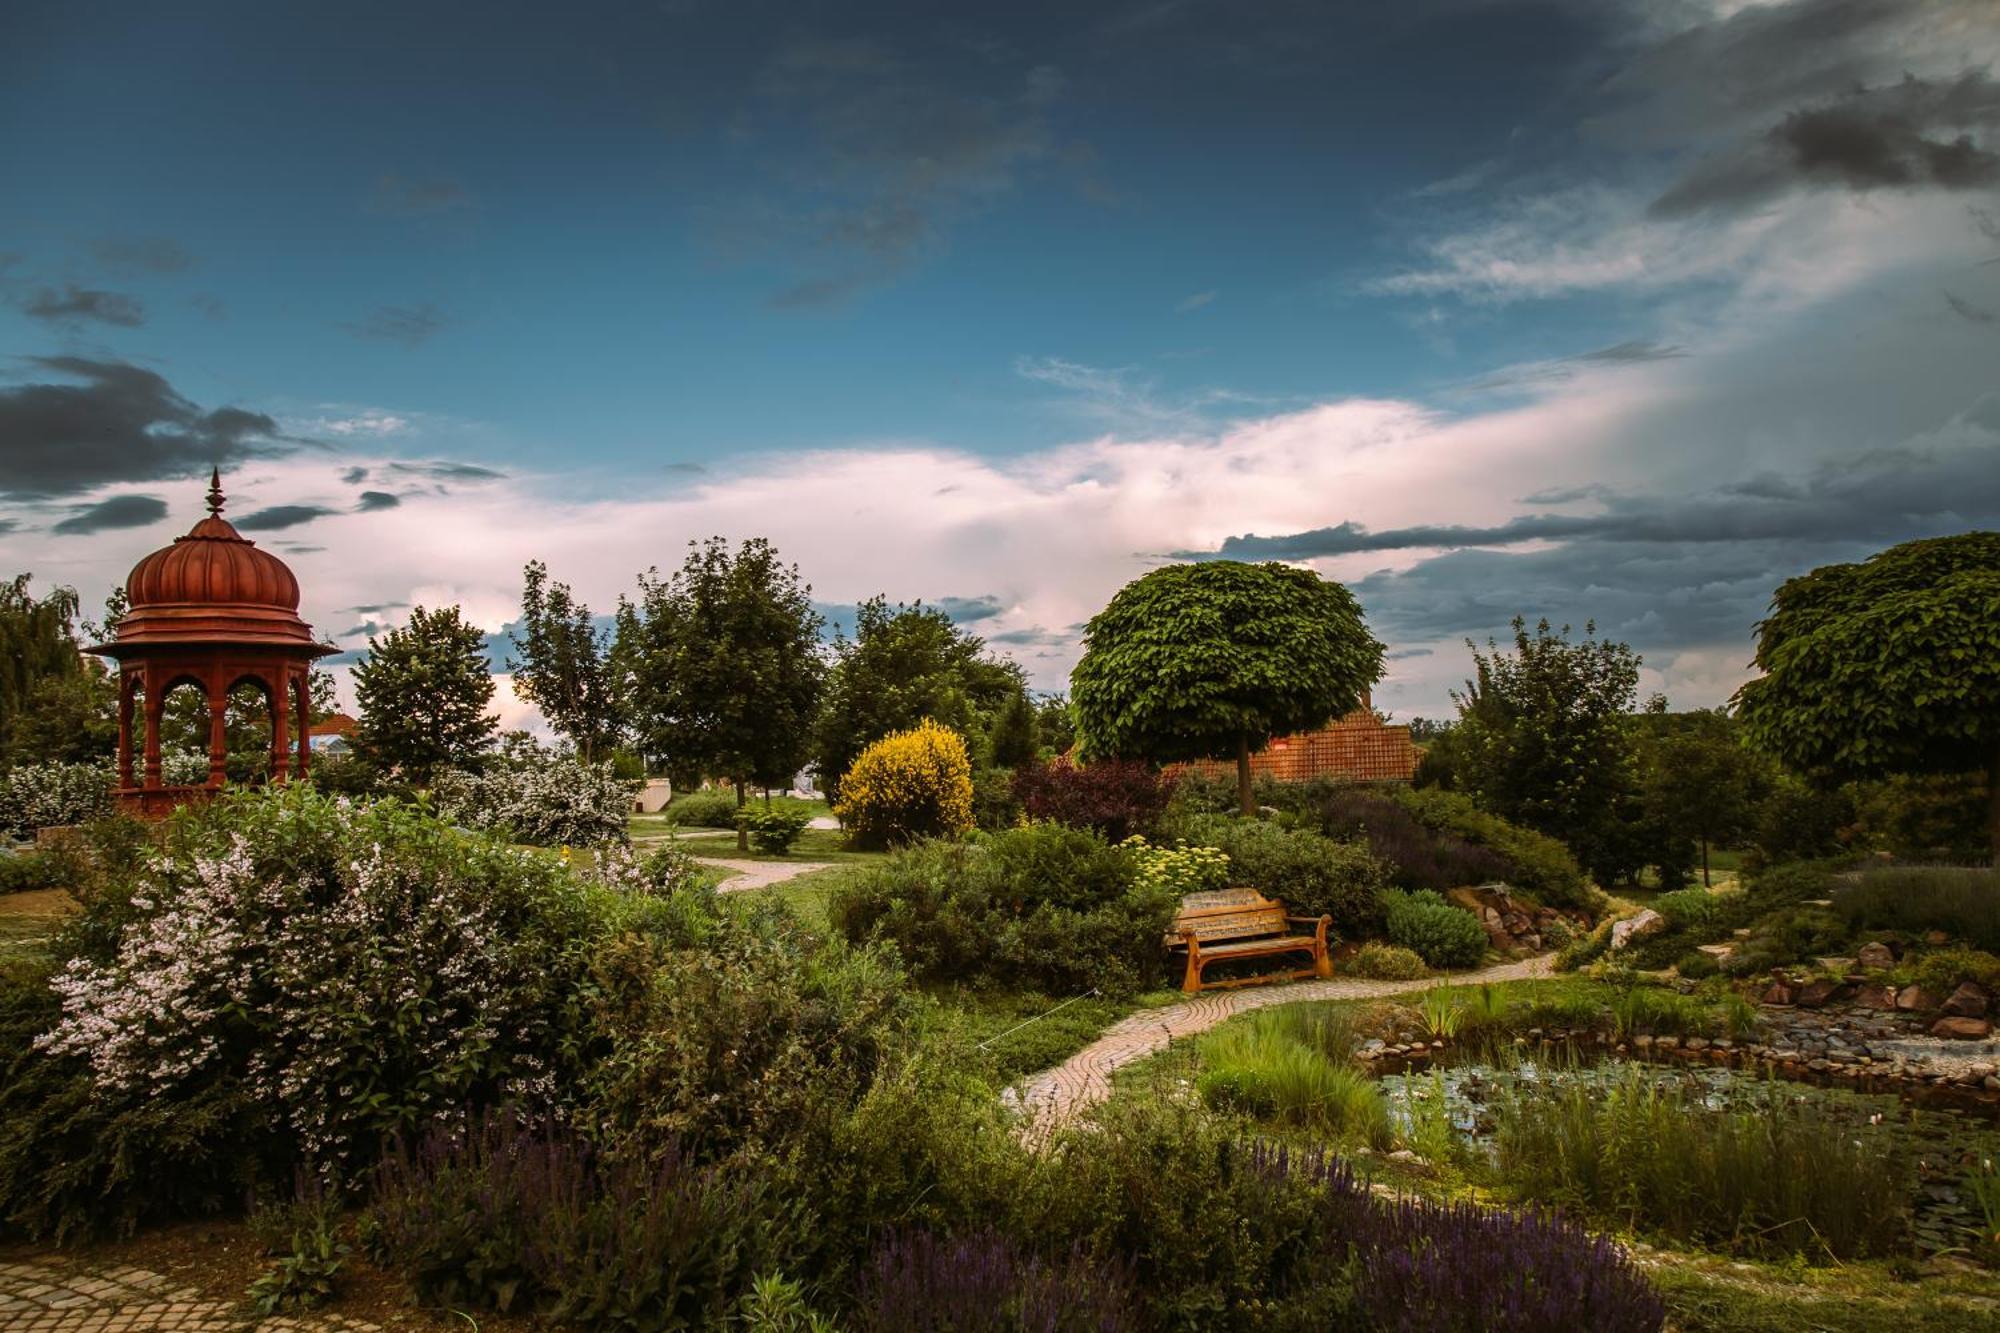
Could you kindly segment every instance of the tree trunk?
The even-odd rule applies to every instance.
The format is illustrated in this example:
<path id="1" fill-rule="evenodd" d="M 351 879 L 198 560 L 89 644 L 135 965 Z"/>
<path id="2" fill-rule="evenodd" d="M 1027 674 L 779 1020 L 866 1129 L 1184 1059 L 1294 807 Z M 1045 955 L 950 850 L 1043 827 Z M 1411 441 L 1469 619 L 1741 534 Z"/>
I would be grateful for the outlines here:
<path id="1" fill-rule="evenodd" d="M 1256 813 L 1253 797 L 1253 788 L 1251 770 L 1251 752 L 1249 735 L 1246 731 L 1240 736 L 1238 758 L 1238 790 L 1241 814 L 1246 818 L 1254 818 Z"/>
<path id="2" fill-rule="evenodd" d="M 1993 866 L 2000 870 L 2000 743 L 1996 743 L 1995 751 L 1990 760 L 1987 778 L 1990 813 L 1989 825 Z"/>
<path id="3" fill-rule="evenodd" d="M 739 814 L 737 822 L 737 848 L 739 852 L 748 852 L 749 848 L 746 826 L 739 816 L 747 803 L 747 783 L 743 777 L 733 779 Z"/>
<path id="4" fill-rule="evenodd" d="M 1709 841 L 1704 835 L 1700 840 L 1701 848 L 1703 883 L 1705 888 L 1713 887 L 1710 875 L 1709 854 Z"/>

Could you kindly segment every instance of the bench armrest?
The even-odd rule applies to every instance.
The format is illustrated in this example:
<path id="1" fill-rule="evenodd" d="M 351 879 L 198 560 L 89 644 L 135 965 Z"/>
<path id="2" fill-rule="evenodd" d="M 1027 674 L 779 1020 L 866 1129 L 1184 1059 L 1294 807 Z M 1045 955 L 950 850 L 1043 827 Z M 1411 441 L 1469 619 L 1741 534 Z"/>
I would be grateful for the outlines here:
<path id="1" fill-rule="evenodd" d="M 1316 925 L 1322 922 L 1326 922 L 1330 924 L 1331 920 L 1330 916 L 1323 914 L 1319 916 L 1288 915 L 1286 919 L 1291 922 L 1312 925 Z"/>

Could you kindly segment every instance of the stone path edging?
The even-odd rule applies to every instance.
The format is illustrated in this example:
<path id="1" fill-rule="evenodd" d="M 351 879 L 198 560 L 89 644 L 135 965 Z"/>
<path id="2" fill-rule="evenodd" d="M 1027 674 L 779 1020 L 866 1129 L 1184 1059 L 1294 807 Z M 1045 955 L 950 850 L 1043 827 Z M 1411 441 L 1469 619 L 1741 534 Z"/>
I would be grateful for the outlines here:
<path id="1" fill-rule="evenodd" d="M 247 1329 L 262 1333 L 372 1333 L 380 1333 L 378 1324 L 333 1314 L 246 1317 L 241 1306 L 208 1296 L 157 1273 L 126 1266 L 97 1269 L 74 1267 L 59 1261 L 16 1261 L 0 1261 L 0 1333 L 153 1333 L 157 1329 L 179 1333 L 240 1333 Z"/>
<path id="2" fill-rule="evenodd" d="M 1412 981 L 1337 979 L 1208 992 L 1162 1008 L 1136 1011 L 1110 1026 L 1100 1037 L 1059 1065 L 1023 1079 L 1008 1090 L 1009 1099 L 1024 1112 L 1023 1136 L 1036 1141 L 1110 1097 L 1112 1075 L 1119 1069 L 1167 1048 L 1176 1040 L 1200 1034 L 1237 1015 L 1273 1005 L 1320 1000 L 1364 1000 L 1422 991 L 1445 983 L 1452 986 L 1534 979 L 1552 974 L 1552 954 L 1467 973 Z"/>

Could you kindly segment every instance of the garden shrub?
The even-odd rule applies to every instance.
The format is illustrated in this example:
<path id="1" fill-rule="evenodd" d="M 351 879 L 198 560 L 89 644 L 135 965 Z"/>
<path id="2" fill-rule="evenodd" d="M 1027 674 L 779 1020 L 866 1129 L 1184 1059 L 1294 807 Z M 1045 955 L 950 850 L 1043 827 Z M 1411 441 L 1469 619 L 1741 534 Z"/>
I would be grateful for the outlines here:
<path id="1" fill-rule="evenodd" d="M 21 764 L 0 774 L 0 838 L 28 838 L 40 828 L 81 824 L 110 813 L 114 774 L 102 763 L 59 763 Z"/>
<path id="2" fill-rule="evenodd" d="M 1558 839 L 1514 823 L 1480 808 L 1466 794 L 1438 789 L 1415 790 L 1392 788 L 1392 797 L 1431 830 L 1485 848 L 1505 860 L 1509 870 L 1501 877 L 1514 887 L 1529 892 L 1545 905 L 1563 907 L 1595 907 L 1598 901 L 1571 851 Z"/>
<path id="3" fill-rule="evenodd" d="M 1671 926 L 1683 929 L 1703 924 L 1714 917 L 1720 908 L 1721 900 L 1714 894 L 1702 888 L 1686 888 L 1658 895 L 1651 905 Z"/>
<path id="4" fill-rule="evenodd" d="M 145 1217 L 206 1212 L 291 1181 L 301 1165 L 342 1177 L 366 1167 L 386 1139 L 449 1111 L 512 1099 L 547 1099 L 573 1084 L 581 1014 L 576 998 L 596 921 L 585 888 L 552 859 L 458 832 L 394 801 L 359 807 L 298 785 L 235 794 L 179 812 L 165 827 L 165 848 L 119 890 L 95 894 L 62 934 L 67 960 L 55 975 L 8 998 L 0 1052 L 0 1216 L 36 1235 L 129 1226 Z"/>
<path id="5" fill-rule="evenodd" d="M 1050 761 L 1022 765 L 1013 776 L 1013 792 L 1028 817 L 1096 831 L 1116 843 L 1132 835 L 1154 835 L 1174 793 L 1176 778 L 1140 761 L 1103 759 L 1082 766 L 1060 756 Z"/>
<path id="6" fill-rule="evenodd" d="M 1393 890 L 1385 895 L 1388 938 L 1395 944 L 1415 952 L 1429 967 L 1445 969 L 1474 967 L 1483 959 L 1489 941 L 1485 929 L 1473 914 L 1446 902 L 1439 894 L 1426 890 L 1411 892 Z"/>
<path id="7" fill-rule="evenodd" d="M 1392 1136 L 1387 1106 L 1375 1081 L 1353 1065 L 1354 1033 L 1342 1014 L 1322 1008 L 1289 1006 L 1257 1013 L 1218 1028 L 1198 1039 L 1200 1068 L 1195 1088 L 1210 1105 L 1291 1127 L 1313 1129 L 1350 1145 L 1387 1148 Z"/>
<path id="8" fill-rule="evenodd" d="M 1865 868 L 1855 879 L 1840 884 L 1832 893 L 1834 908 L 1852 929 L 1896 930 L 1919 934 L 1936 929 L 1986 951 L 2000 950 L 2000 870 L 1934 866 Z"/>
<path id="9" fill-rule="evenodd" d="M 977 847 L 934 842 L 913 846 L 844 880 L 831 897 L 830 918 L 847 939 L 892 941 L 914 976 L 927 981 L 995 981 L 1064 996 L 1095 988 L 1110 994 L 1128 994 L 1157 982 L 1163 974 L 1162 939 L 1179 904 L 1171 889 L 1140 881 L 1133 855 L 1091 832 L 1052 824 L 1033 824 L 996 834 Z"/>
<path id="10" fill-rule="evenodd" d="M 2000 958 L 1986 951 L 1962 948 L 1950 948 L 1925 953 L 1906 964 L 1911 983 L 1939 998 L 1947 997 L 1960 985 L 1970 982 L 1990 990 L 2000 990 Z"/>
<path id="11" fill-rule="evenodd" d="M 669 1140 L 648 1155 L 605 1154 L 570 1128 L 528 1125 L 503 1112 L 460 1124 L 433 1125 L 412 1143 L 399 1143 L 375 1171 L 366 1223 L 371 1258 L 404 1276 L 416 1298 L 429 1304 L 537 1314 L 557 1326 L 650 1330 L 719 1327 L 774 1249 L 764 1176 L 741 1163 L 728 1169 L 695 1165 Z"/>
<path id="12" fill-rule="evenodd" d="M 855 1320 L 858 1328 L 873 1333 L 1124 1333 L 1140 1329 L 1138 1293 L 1126 1268 L 1077 1250 L 1055 1261 L 1044 1260 L 993 1229 L 983 1229 L 949 1239 L 926 1232 L 901 1231 L 885 1236 L 873 1252 L 858 1284 Z"/>
<path id="13" fill-rule="evenodd" d="M 737 812 L 737 821 L 748 833 L 751 843 L 758 851 L 777 856 L 786 856 L 813 818 L 807 811 L 789 806 L 774 806 L 767 808 L 747 804 Z"/>
<path id="14" fill-rule="evenodd" d="M 734 791 L 726 788 L 702 788 L 674 797 L 664 812 L 670 822 L 683 827 L 734 829 L 739 806 Z"/>
<path id="15" fill-rule="evenodd" d="M 1721 966 L 1715 957 L 1699 950 L 1692 950 L 1682 955 L 1676 962 L 1674 966 L 1679 975 L 1689 980 L 1699 980 L 1721 974 Z"/>
<path id="16" fill-rule="evenodd" d="M 1183 898 L 1194 893 L 1225 888 L 1230 880 L 1230 858 L 1218 848 L 1206 845 L 1191 846 L 1181 839 L 1171 848 L 1151 846 L 1142 836 L 1134 835 L 1118 844 L 1132 854 L 1138 883 Z"/>
<path id="17" fill-rule="evenodd" d="M 1578 937 L 1559 949 L 1553 965 L 1556 971 L 1571 971 L 1597 961 L 1609 951 L 1615 919 L 1608 916 L 1588 933 Z"/>
<path id="18" fill-rule="evenodd" d="M 835 811 L 857 846 L 876 849 L 904 845 L 925 837 L 957 838 L 974 829 L 972 771 L 964 739 L 957 733 L 926 718 L 910 731 L 891 733 L 866 748 L 839 782 L 840 799 Z"/>
<path id="19" fill-rule="evenodd" d="M 1185 821 L 1188 837 L 1219 848 L 1229 856 L 1233 878 L 1285 903 L 1290 913 L 1310 917 L 1331 915 L 1335 929 L 1346 938 L 1357 938 L 1380 934 L 1384 925 L 1382 893 L 1390 887 L 1389 868 L 1361 841 L 1337 841 L 1308 829 L 1284 829 L 1271 822 L 1209 816 Z"/>
<path id="20" fill-rule="evenodd" d="M 1341 971 L 1357 977 L 1382 980 L 1418 980 L 1429 973 L 1423 959 L 1412 950 L 1371 940 L 1365 944 L 1342 964 Z"/>
<path id="21" fill-rule="evenodd" d="M 976 827 L 987 832 L 998 832 L 1022 822 L 1025 810 L 1013 790 L 1013 771 L 1003 768 L 988 766 L 976 769 L 973 776 L 973 816 Z"/>
<path id="22" fill-rule="evenodd" d="M 61 887 L 65 884 L 66 867 L 64 859 L 44 851 L 8 851 L 0 848 L 0 895 Z"/>
<path id="23" fill-rule="evenodd" d="M 1320 791 L 1309 811 L 1311 819 L 1331 838 L 1364 840 L 1375 855 L 1388 865 L 1391 884 L 1406 890 L 1438 890 L 1506 879 L 1511 867 L 1498 853 L 1428 828 L 1407 808 L 1383 792 L 1354 786 L 1329 786 Z"/>
<path id="24" fill-rule="evenodd" d="M 510 762 L 494 762 L 480 775 L 445 769 L 436 776 L 432 794 L 442 817 L 467 828 L 495 834 L 536 846 L 584 846 L 628 840 L 627 824 L 638 784 L 618 778 L 610 761 L 597 764 L 538 751 Z"/>

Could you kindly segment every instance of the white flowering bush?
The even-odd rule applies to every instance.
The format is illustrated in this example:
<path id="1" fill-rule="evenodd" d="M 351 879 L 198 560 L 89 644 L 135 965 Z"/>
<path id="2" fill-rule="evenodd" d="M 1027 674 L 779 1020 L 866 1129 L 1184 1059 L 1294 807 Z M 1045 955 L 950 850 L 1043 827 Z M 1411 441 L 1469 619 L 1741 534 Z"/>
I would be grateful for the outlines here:
<path id="1" fill-rule="evenodd" d="M 616 777 L 612 762 L 591 765 L 575 759 L 538 752 L 515 762 L 501 763 L 482 775 L 452 771 L 439 774 L 432 791 L 439 813 L 455 824 L 508 836 L 516 841 L 541 846 L 588 846 L 628 840 L 626 825 L 640 783 Z"/>
<path id="2" fill-rule="evenodd" d="M 38 828 L 86 823 L 109 812 L 114 778 L 107 767 L 90 763 L 45 763 L 18 765 L 0 776 L 0 833 L 13 838 L 31 837 Z"/>
<path id="3" fill-rule="evenodd" d="M 100 941 L 48 978 L 43 1029 L 15 1059 L 0 1110 L 0 1210 L 30 1229 L 58 1230 L 78 1213 L 200 1210 L 260 1182 L 289 1182 L 300 1166 L 349 1181 L 391 1138 L 479 1104 L 554 1104 L 572 1080 L 587 1016 L 580 994 L 610 881 L 592 887 L 553 857 L 456 831 L 422 811 L 390 801 L 361 806 L 296 785 L 244 792 L 178 814 L 126 893 L 107 895 L 82 938 Z"/>

